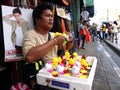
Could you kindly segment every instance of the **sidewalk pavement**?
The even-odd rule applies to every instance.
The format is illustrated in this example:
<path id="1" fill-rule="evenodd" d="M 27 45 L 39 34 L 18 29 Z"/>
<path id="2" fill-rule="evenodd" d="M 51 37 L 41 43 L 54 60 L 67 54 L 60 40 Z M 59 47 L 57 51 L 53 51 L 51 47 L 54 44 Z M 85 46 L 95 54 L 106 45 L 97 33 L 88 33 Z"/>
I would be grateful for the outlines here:
<path id="1" fill-rule="evenodd" d="M 96 40 L 95 42 L 91 42 L 86 44 L 85 47 L 86 51 L 83 49 L 76 48 L 76 52 L 78 52 L 78 54 L 82 55 L 83 54 L 90 55 L 94 56 L 93 55 L 97 56 L 96 53 L 97 55 L 95 48 L 96 46 L 100 47 L 98 45 L 100 44 L 96 43 Z M 102 42 L 98 42 L 100 43 L 105 42 L 116 54 L 120 56 L 120 33 L 118 33 L 118 42 L 116 43 L 117 42 L 112 42 L 108 39 L 104 39 Z"/>
<path id="2" fill-rule="evenodd" d="M 109 40 L 106 39 L 104 40 L 111 49 L 115 51 L 113 52 L 117 52 L 115 53 L 118 54 L 120 57 L 120 40 L 118 40 L 118 43 L 112 42 Z"/>
<path id="3" fill-rule="evenodd" d="M 104 44 L 106 47 L 109 46 L 115 50 L 116 50 L 117 54 L 120 54 L 120 49 L 116 46 L 118 45 L 115 45 L 109 41 L 107 40 L 105 40 L 101 42 L 92 42 L 85 44 L 85 49 L 83 49 L 75 48 L 75 50 L 78 54 L 78 55 L 82 56 L 80 55 L 91 56 L 95 56 L 97 59 L 97 65 L 96 69 L 93 83 L 92 88 L 92 90 L 118 90 L 118 88 L 120 89 L 119 83 L 120 83 L 118 79 L 118 76 L 116 72 L 113 67 L 113 65 L 109 62 L 112 61 L 113 61 L 111 57 L 109 57 L 105 49 Z M 113 77 L 114 75 L 114 79 Z"/>

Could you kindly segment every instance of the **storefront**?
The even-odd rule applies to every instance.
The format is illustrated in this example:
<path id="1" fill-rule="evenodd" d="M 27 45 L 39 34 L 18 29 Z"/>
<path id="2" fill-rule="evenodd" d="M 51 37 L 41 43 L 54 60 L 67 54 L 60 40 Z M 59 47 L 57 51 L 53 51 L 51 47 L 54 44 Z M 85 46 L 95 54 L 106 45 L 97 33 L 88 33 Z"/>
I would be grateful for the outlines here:
<path id="1" fill-rule="evenodd" d="M 14 7 L 19 7 L 22 13 L 23 18 L 26 20 L 30 20 L 32 9 L 39 4 L 45 1 L 50 2 L 48 3 L 53 3 L 55 8 L 54 13 L 55 20 L 55 24 L 52 30 L 50 31 L 54 32 L 58 32 L 71 31 L 71 33 L 73 29 L 72 28 L 70 13 L 70 2 L 65 2 L 60 0 L 59 2 L 56 2 L 56 0 L 8 0 L 8 2 L 4 1 L 2 1 L 2 4 L 0 6 L 0 16 L 1 14 L 0 23 L 0 34 L 1 32 L 0 39 L 1 43 L 0 44 L 0 78 L 1 84 L 0 89 L 3 90 L 8 90 L 13 84 L 18 82 L 22 82 L 23 80 L 24 63 L 25 63 L 23 58 L 21 57 L 17 58 L 15 51 L 15 49 L 12 45 L 11 36 L 11 30 L 8 30 L 12 27 L 8 25 L 4 22 L 2 17 L 6 15 L 11 14 Z M 56 29 L 56 27 L 59 27 L 59 29 Z M 29 24 L 32 25 L 32 23 Z M 31 22 L 33 21 L 28 21 Z M 5 77 L 6 76 L 8 77 Z"/>
<path id="2" fill-rule="evenodd" d="M 2 2 L 0 6 L 1 9 L 0 10 L 1 14 L 0 12 L 1 19 L 0 17 L 0 42 L 1 40 L 0 47 L 0 78 L 1 84 L 0 90 L 2 90 L 4 87 L 4 90 L 6 90 L 11 87 L 14 83 L 16 83 L 20 81 L 23 81 L 23 72 L 24 62 L 23 58 L 19 59 L 14 58 L 14 60 L 10 61 L 12 59 L 4 59 L 7 57 L 8 53 L 9 55 L 14 53 L 14 50 L 7 53 L 7 55 L 6 54 L 6 50 L 7 52 L 6 46 L 7 46 L 11 45 L 11 41 L 9 44 L 9 40 L 7 41 L 6 37 L 9 39 L 11 38 L 6 36 L 8 35 L 9 37 L 8 33 L 10 33 L 9 30 L 7 31 L 10 27 L 7 26 L 7 29 L 6 28 L 6 26 L 3 25 L 3 20 L 2 16 L 6 14 L 11 13 L 11 9 L 12 11 L 14 7 L 20 7 L 23 13 L 31 13 L 32 9 L 36 6 L 45 1 L 50 2 L 48 3 L 53 3 L 55 8 L 54 11 L 54 23 L 55 23 L 52 30 L 50 31 L 55 32 L 63 32 L 68 31 L 73 32 L 75 33 L 75 37 L 77 37 L 78 32 L 77 31 L 78 28 L 77 24 L 78 24 L 80 19 L 80 15 L 81 7 L 83 6 L 84 2 L 81 0 L 8 0 L 7 2 L 4 0 L 2 0 Z M 30 17 L 27 17 L 23 15 L 27 20 L 31 20 Z M 6 34 L 6 32 L 8 32 L 7 35 Z M 28 15 L 31 16 L 31 14 Z M 29 24 L 32 25 L 32 24 L 33 23 Z M 7 78 L 4 77 L 7 76 Z M 3 30 L 4 28 L 5 30 Z"/>

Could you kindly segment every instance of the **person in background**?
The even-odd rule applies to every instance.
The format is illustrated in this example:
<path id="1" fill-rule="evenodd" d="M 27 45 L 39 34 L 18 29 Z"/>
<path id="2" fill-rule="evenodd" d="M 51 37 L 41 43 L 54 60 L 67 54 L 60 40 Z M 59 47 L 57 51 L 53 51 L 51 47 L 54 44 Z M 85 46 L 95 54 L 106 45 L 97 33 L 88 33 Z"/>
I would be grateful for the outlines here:
<path id="1" fill-rule="evenodd" d="M 78 25 L 78 30 L 79 34 L 78 39 L 78 48 L 81 48 L 81 42 L 82 44 L 81 39 L 81 35 L 80 30 L 83 29 L 84 25 L 83 26 L 84 20 L 83 18 L 80 18 L 80 23 Z"/>
<path id="2" fill-rule="evenodd" d="M 38 59 L 42 59 L 44 63 L 46 63 L 50 60 L 52 60 L 52 58 L 57 57 L 57 52 L 59 48 L 59 46 L 63 46 L 64 47 L 60 49 L 69 50 L 72 48 L 73 44 L 72 42 L 73 38 L 72 34 L 70 32 L 66 32 L 66 33 L 68 37 L 67 39 L 62 35 L 54 36 L 56 35 L 52 32 L 49 31 L 52 29 L 54 23 L 53 22 L 53 7 L 52 5 L 45 2 L 34 8 L 33 13 L 32 13 L 34 25 L 34 29 L 27 32 L 24 37 L 23 42 L 23 51 L 26 62 L 31 63 L 38 61 L 40 60 Z M 63 42 L 66 40 L 66 43 Z M 41 89 L 39 90 L 43 90 L 45 89 Z"/>
<path id="3" fill-rule="evenodd" d="M 83 25 L 79 32 L 80 38 L 80 43 L 79 48 L 84 49 L 86 48 L 84 48 L 85 44 L 86 38 L 87 31 L 88 31 L 86 22 L 83 22 Z"/>
<path id="4" fill-rule="evenodd" d="M 112 26 L 110 22 L 108 25 L 108 39 L 111 40 Z"/>
<path id="5" fill-rule="evenodd" d="M 12 14 L 11 14 L 4 16 L 3 17 L 3 21 L 12 26 L 12 31 L 11 40 L 13 44 L 15 47 L 16 51 L 16 55 L 18 56 L 22 54 L 22 43 L 23 37 L 26 31 L 30 30 L 31 28 L 30 24 L 22 18 L 22 13 L 20 9 L 18 8 L 14 8 Z M 15 20 L 10 19 L 13 18 L 14 16 Z"/>
<path id="6" fill-rule="evenodd" d="M 106 39 L 105 38 L 106 26 L 105 23 L 104 25 L 103 23 L 101 27 L 102 31 L 102 39 Z"/>
<path id="7" fill-rule="evenodd" d="M 92 40 L 94 43 L 96 36 L 97 38 L 97 24 L 95 23 L 93 23 L 91 27 L 92 31 Z"/>
<path id="8" fill-rule="evenodd" d="M 109 38 L 108 37 L 108 25 L 106 28 L 105 35 L 105 39 Z"/>
<path id="9" fill-rule="evenodd" d="M 112 37 L 111 35 L 112 39 L 112 41 L 113 43 L 115 38 L 117 44 L 118 39 L 117 35 L 118 33 L 117 25 L 118 25 L 116 21 L 114 21 L 112 25 L 112 29 L 113 27 L 112 32 Z"/>
<path id="10" fill-rule="evenodd" d="M 102 38 L 101 33 L 101 29 L 100 25 L 97 25 L 97 29 L 96 27 L 97 31 L 97 34 L 101 42 Z"/>

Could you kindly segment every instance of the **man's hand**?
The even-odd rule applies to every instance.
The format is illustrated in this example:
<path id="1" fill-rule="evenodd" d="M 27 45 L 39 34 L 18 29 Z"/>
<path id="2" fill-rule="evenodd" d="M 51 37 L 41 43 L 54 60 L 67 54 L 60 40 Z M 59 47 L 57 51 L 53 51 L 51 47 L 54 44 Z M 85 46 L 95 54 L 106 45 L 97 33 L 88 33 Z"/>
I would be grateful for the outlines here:
<path id="1" fill-rule="evenodd" d="M 54 39 L 56 43 L 56 45 L 62 45 L 64 43 L 65 39 L 66 38 L 62 35 L 59 35 L 54 38 Z"/>
<path id="2" fill-rule="evenodd" d="M 70 32 L 66 32 L 67 36 L 66 40 L 68 41 L 66 42 L 71 42 L 73 40 L 73 36 Z"/>

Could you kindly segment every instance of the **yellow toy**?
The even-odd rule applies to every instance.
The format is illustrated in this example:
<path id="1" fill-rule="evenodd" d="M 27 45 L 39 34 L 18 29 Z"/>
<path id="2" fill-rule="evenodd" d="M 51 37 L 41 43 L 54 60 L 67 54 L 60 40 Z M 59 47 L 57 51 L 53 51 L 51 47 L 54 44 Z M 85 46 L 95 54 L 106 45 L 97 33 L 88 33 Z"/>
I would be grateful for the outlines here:
<path id="1" fill-rule="evenodd" d="M 53 69 L 57 67 L 58 63 L 58 58 L 56 57 L 52 59 L 52 61 Z"/>
<path id="2" fill-rule="evenodd" d="M 67 40 L 65 40 L 69 37 L 68 36 L 66 33 L 55 32 L 57 33 L 54 33 L 54 35 L 55 37 L 59 35 L 61 35 L 65 37 L 66 39 L 64 40 L 64 44 L 66 44 Z"/>
<path id="3" fill-rule="evenodd" d="M 73 52 L 73 56 L 76 57 L 78 56 L 77 52 Z"/>
<path id="4" fill-rule="evenodd" d="M 71 57 L 69 60 L 69 65 L 72 66 L 73 66 L 75 62 Z"/>
<path id="5" fill-rule="evenodd" d="M 56 32 L 55 34 L 54 32 L 54 35 L 55 37 L 59 35 L 61 35 L 65 37 L 68 35 L 65 33 Z"/>
<path id="6" fill-rule="evenodd" d="M 67 61 L 70 57 L 70 53 L 67 49 L 65 52 L 65 59 L 67 59 Z"/>
<path id="7" fill-rule="evenodd" d="M 88 62 L 84 59 L 82 59 L 80 60 L 81 64 L 82 65 L 86 67 L 88 67 Z"/>

